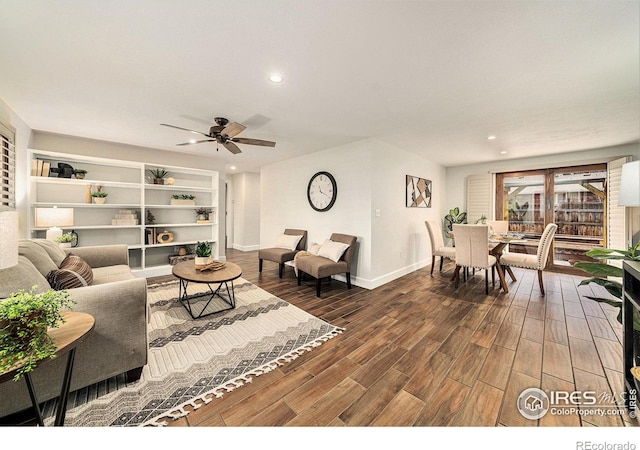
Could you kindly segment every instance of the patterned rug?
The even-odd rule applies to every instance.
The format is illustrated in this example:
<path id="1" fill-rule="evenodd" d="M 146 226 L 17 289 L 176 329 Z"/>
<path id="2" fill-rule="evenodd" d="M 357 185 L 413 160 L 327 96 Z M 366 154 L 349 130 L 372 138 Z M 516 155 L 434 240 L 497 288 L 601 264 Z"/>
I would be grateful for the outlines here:
<path id="1" fill-rule="evenodd" d="M 166 425 L 169 420 L 187 415 L 191 408 L 197 408 L 251 381 L 252 377 L 269 372 L 341 333 L 343 330 L 313 316 L 241 278 L 235 281 L 236 308 L 194 320 L 177 300 L 178 282 L 150 286 L 148 292 L 150 310 L 148 362 L 139 381 L 126 385 L 123 375 L 70 394 L 65 426 L 129 426 Z M 43 413 L 48 417 L 44 424 L 51 425 L 55 412 L 55 400 L 45 406 Z M 193 283 L 188 286 L 190 294 L 205 290 L 207 286 Z"/>

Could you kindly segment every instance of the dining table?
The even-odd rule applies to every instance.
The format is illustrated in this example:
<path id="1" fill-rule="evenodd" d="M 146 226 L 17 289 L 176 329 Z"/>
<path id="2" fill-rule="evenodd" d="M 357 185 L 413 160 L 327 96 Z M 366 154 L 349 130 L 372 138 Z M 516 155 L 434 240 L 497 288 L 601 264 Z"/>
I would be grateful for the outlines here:
<path id="1" fill-rule="evenodd" d="M 504 271 L 500 263 L 500 258 L 508 244 L 513 243 L 522 243 L 526 241 L 521 234 L 505 233 L 507 234 L 493 234 L 489 236 L 489 253 L 497 259 L 496 265 L 501 286 L 505 293 L 509 292 Z M 515 276 L 511 268 L 507 266 L 505 269 L 513 281 L 517 281 Z"/>

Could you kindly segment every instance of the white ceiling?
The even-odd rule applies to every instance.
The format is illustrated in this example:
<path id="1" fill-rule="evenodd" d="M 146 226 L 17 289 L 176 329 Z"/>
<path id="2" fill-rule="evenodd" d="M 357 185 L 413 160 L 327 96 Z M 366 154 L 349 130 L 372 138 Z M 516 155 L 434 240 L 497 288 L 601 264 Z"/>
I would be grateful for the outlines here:
<path id="1" fill-rule="evenodd" d="M 0 0 L 0 96 L 32 129 L 223 158 L 241 170 L 258 170 L 262 165 L 370 137 L 374 137 L 446 166 L 604 147 L 640 140 L 640 10 L 638 1 L 486 1 L 226 0 L 64 0 Z M 240 136 L 277 141 L 276 148 L 241 145 L 243 153 L 235 156 L 211 143 L 176 148 L 174 144 L 188 140 L 193 134 L 160 126 L 162 122 L 205 132 L 217 115 L 248 126 Z M 277 85 L 267 80 L 271 72 L 282 72 L 285 81 Z"/>

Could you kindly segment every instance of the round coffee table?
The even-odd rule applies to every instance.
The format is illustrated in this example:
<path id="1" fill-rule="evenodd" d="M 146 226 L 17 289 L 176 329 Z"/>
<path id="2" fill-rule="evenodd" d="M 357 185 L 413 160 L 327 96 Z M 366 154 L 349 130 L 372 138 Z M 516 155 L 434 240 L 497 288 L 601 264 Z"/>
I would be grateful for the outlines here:
<path id="1" fill-rule="evenodd" d="M 225 265 L 222 269 L 211 271 L 200 271 L 196 270 L 194 260 L 177 263 L 173 268 L 171 273 L 179 279 L 179 294 L 178 299 L 189 313 L 193 319 L 199 318 L 231 309 L 235 308 L 235 294 L 233 281 L 239 278 L 242 274 L 242 270 L 238 265 L 231 262 L 225 261 Z M 188 293 L 188 286 L 190 282 L 205 284 L 208 286 L 208 291 L 190 295 Z M 206 311 L 215 298 L 218 307 L 211 311 Z M 199 303 L 205 303 L 198 313 L 195 313 L 194 307 Z M 217 285 L 215 288 L 211 285 Z"/>

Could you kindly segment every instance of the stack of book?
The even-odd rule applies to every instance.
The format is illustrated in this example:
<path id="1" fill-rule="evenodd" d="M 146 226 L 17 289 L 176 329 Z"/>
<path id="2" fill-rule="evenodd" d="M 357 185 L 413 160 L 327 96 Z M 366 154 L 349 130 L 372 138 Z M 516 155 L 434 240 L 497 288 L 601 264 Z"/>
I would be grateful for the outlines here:
<path id="1" fill-rule="evenodd" d="M 32 165 L 31 176 L 39 176 L 48 177 L 50 173 L 50 162 L 46 162 L 42 160 L 38 159 L 32 160 Z"/>
<path id="2" fill-rule="evenodd" d="M 133 225 L 139 225 L 139 220 L 136 211 L 132 210 L 118 210 L 115 216 L 112 220 L 112 225 L 122 226 Z"/>

